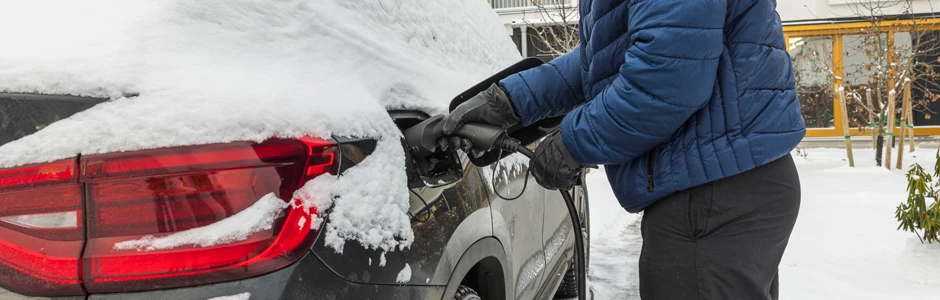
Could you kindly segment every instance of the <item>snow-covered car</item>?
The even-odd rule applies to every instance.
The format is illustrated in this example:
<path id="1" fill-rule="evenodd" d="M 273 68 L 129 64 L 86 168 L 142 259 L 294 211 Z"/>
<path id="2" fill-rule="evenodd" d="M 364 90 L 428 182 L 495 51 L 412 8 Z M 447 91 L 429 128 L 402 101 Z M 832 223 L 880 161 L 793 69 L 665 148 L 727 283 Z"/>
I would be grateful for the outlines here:
<path id="1" fill-rule="evenodd" d="M 526 173 L 527 159 L 514 154 L 491 166 L 475 167 L 462 151 L 450 153 L 459 163 L 447 167 L 461 176 L 417 182 L 408 169 L 400 132 L 435 114 L 444 113 L 452 96 L 520 58 L 497 18 L 484 1 L 370 1 L 210 1 L 42 0 L 0 4 L 0 38 L 13 47 L 0 47 L 0 299 L 210 299 L 480 299 L 543 299 L 575 293 L 573 226 L 560 194 L 540 188 Z M 573 191 L 583 219 L 587 223 L 586 190 L 580 185 Z"/>

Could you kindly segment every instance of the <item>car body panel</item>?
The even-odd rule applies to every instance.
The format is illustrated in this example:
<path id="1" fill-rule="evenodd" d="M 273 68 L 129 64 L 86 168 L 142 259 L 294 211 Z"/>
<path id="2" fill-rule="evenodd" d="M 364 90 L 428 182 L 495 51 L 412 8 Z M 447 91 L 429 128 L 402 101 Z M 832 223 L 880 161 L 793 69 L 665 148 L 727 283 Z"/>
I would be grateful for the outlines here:
<path id="1" fill-rule="evenodd" d="M 574 244 L 574 229 L 564 200 L 558 191 L 546 191 L 543 204 L 545 208 L 544 215 L 544 219 L 545 225 L 543 229 L 544 249 L 547 268 L 546 269 L 546 284 L 542 285 L 548 290 L 543 290 L 542 293 L 553 293 L 568 267 L 569 262 L 572 261 Z"/>
<path id="2" fill-rule="evenodd" d="M 518 200 L 506 200 L 494 193 L 492 184 L 482 172 L 491 172 L 492 168 L 477 168 L 461 151 L 460 160 L 464 166 L 462 179 L 449 185 L 413 189 L 409 212 L 416 239 L 410 248 L 386 253 L 375 249 L 365 249 L 357 242 L 345 242 L 342 255 L 326 244 L 322 232 L 309 253 L 296 263 L 277 271 L 249 279 L 191 287 L 126 293 L 88 295 L 87 299 L 203 299 L 249 293 L 253 299 L 451 299 L 459 286 L 469 280 L 484 280 L 493 291 L 480 291 L 490 299 L 549 299 L 561 280 L 555 273 L 563 273 L 568 267 L 572 255 L 571 226 L 563 200 L 554 192 L 543 189 L 529 176 L 527 185 L 525 172 L 497 175 L 497 188 L 502 196 L 514 197 L 525 191 Z M 340 173 L 355 166 L 375 150 L 376 140 L 359 138 L 333 137 L 339 144 Z M 469 278 L 477 267 L 484 263 L 489 265 L 484 279 Z M 27 297 L 0 290 L 1 299 L 49 299 Z M 399 283 L 398 276 L 406 265 L 411 269 L 411 278 Z M 86 297 L 72 297 L 59 299 L 78 300 Z"/>
<path id="3" fill-rule="evenodd" d="M 418 189 L 412 195 L 412 225 L 415 235 L 415 242 L 407 249 L 385 253 L 378 249 L 366 249 L 355 241 L 347 241 L 343 247 L 343 253 L 338 253 L 321 239 L 314 246 L 313 250 L 324 262 L 347 280 L 360 283 L 377 283 L 398 284 L 397 279 L 399 273 L 407 264 L 411 270 L 412 275 L 409 283 L 417 285 L 446 285 L 450 274 L 437 275 L 435 272 L 452 270 L 457 261 L 452 258 L 459 258 L 465 249 L 478 239 L 492 235 L 490 214 L 486 196 L 480 189 L 479 178 L 474 167 L 467 167 L 464 179 L 448 187 Z"/>
<path id="4" fill-rule="evenodd" d="M 89 300 L 115 300 L 204 299 L 250 293 L 250 299 L 269 299 L 274 300 L 305 299 L 439 299 L 444 291 L 444 287 L 370 284 L 355 283 L 343 279 L 334 273 L 313 253 L 309 253 L 298 262 L 281 270 L 258 277 L 237 281 L 192 287 L 131 293 L 99 294 L 87 296 Z"/>
<path id="5" fill-rule="evenodd" d="M 500 195 L 509 198 L 514 197 L 523 191 L 526 179 L 525 172 L 510 172 L 506 174 L 507 182 L 502 182 L 498 171 L 496 176 L 492 179 L 497 181 L 496 188 L 500 191 L 497 196 L 492 186 L 487 186 L 491 199 L 494 218 L 494 234 L 502 243 L 512 262 L 512 284 L 513 296 L 509 299 L 533 299 L 536 294 L 538 287 L 542 283 L 545 266 L 545 257 L 543 249 L 544 240 L 542 234 L 543 220 L 543 199 L 545 191 L 536 183 L 534 178 L 529 177 L 525 193 L 518 200 L 503 200 Z"/>

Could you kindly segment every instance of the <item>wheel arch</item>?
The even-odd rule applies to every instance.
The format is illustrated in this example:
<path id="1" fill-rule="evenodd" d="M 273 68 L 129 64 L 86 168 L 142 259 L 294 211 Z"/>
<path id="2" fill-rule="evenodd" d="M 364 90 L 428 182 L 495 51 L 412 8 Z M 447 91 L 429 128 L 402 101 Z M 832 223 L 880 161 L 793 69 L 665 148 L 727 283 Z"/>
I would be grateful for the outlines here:
<path id="1" fill-rule="evenodd" d="M 507 257 L 502 245 L 495 237 L 486 237 L 477 241 L 466 250 L 453 270 L 442 299 L 449 300 L 453 298 L 460 285 L 465 285 L 475 289 L 485 299 L 491 299 L 500 300 L 511 299 L 510 282 L 511 272 Z"/>

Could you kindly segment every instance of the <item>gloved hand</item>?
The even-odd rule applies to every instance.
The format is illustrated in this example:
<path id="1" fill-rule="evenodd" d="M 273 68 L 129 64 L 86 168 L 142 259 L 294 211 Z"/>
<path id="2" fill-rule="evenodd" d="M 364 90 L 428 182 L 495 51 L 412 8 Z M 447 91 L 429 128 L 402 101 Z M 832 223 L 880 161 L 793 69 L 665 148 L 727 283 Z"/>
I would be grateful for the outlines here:
<path id="1" fill-rule="evenodd" d="M 481 92 L 460 105 L 443 120 L 443 130 L 446 135 L 450 135 L 459 129 L 466 123 L 474 122 L 488 124 L 507 129 L 521 122 L 520 118 L 516 114 L 508 96 L 503 89 L 496 84 L 492 84 L 488 89 Z"/>
<path id="2" fill-rule="evenodd" d="M 468 139 L 454 136 L 440 138 L 437 142 L 438 146 L 442 151 L 449 152 L 454 152 L 459 149 L 470 155 L 475 158 L 482 156 L 485 152 L 473 148 L 472 142 Z"/>
<path id="3" fill-rule="evenodd" d="M 563 143 L 560 132 L 555 132 L 537 147 L 534 158 L 530 161 L 530 171 L 532 175 L 540 185 L 548 189 L 554 189 L 569 190 L 576 184 L 583 166 L 575 161 Z"/>

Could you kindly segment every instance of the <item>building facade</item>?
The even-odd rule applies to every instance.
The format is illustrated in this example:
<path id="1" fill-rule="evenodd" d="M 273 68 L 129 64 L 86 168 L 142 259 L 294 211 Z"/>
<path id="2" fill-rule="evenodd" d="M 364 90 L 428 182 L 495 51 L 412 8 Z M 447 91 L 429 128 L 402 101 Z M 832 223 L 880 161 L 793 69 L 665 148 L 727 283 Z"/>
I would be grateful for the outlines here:
<path id="1" fill-rule="evenodd" d="M 866 136 L 879 125 L 887 125 L 886 106 L 889 96 L 896 96 L 897 111 L 902 112 L 905 82 L 910 84 L 911 118 L 905 118 L 906 114 L 896 114 L 896 127 L 892 134 L 899 134 L 900 121 L 913 121 L 914 135 L 940 135 L 940 74 L 940 0 L 787 0 L 777 2 L 777 9 L 784 23 L 784 30 L 797 79 L 797 88 L 808 129 L 807 137 L 843 137 L 847 126 L 852 136 Z M 524 57 L 538 57 L 547 61 L 558 55 L 544 45 L 553 41 L 553 34 L 546 34 L 545 27 L 577 26 L 577 0 L 488 0 L 503 22 L 507 31 Z M 842 109 L 840 94 L 845 91 L 846 109 Z M 885 128 L 881 134 L 891 133 Z"/>

